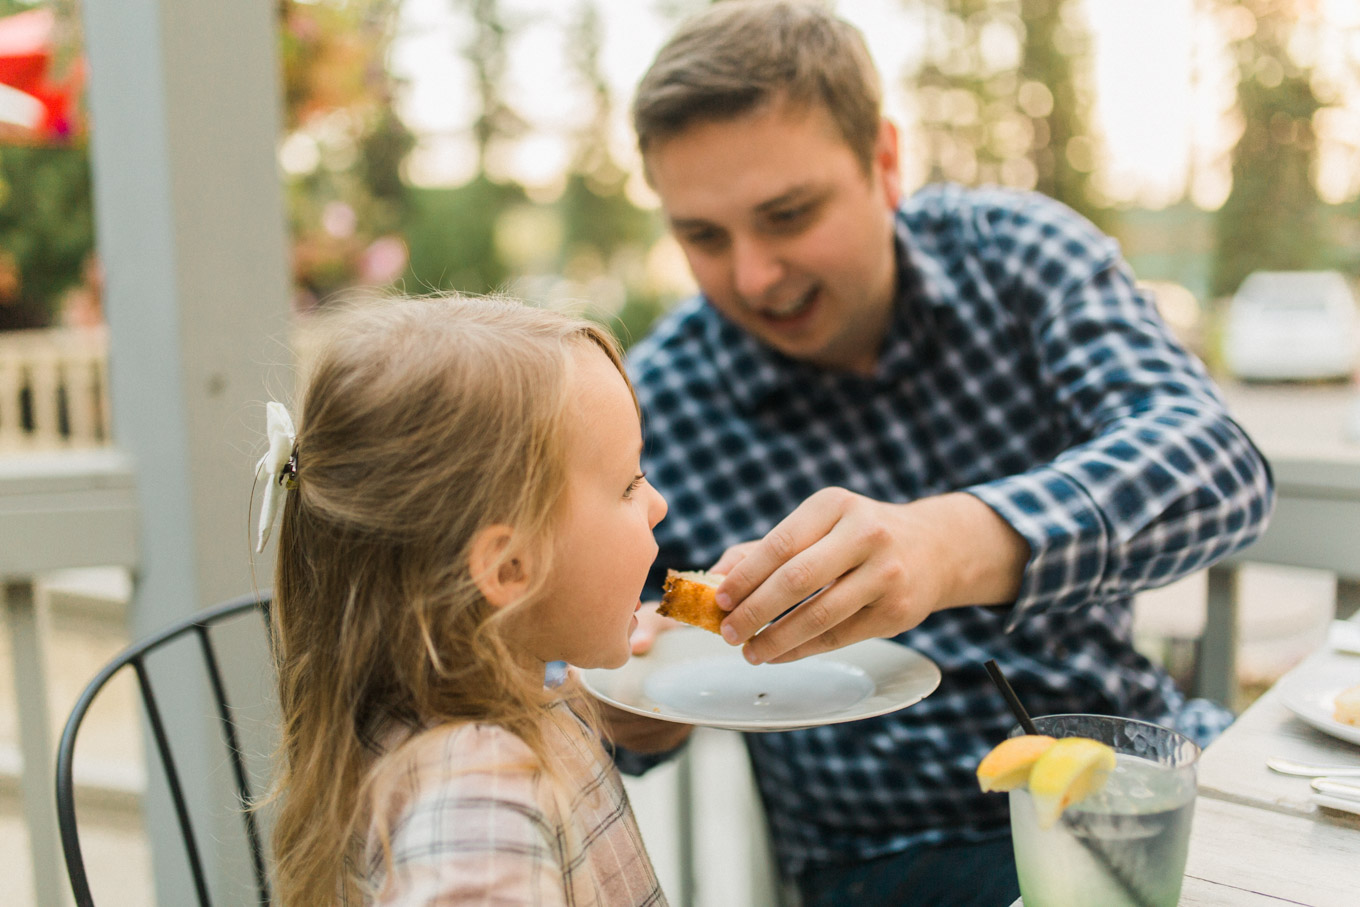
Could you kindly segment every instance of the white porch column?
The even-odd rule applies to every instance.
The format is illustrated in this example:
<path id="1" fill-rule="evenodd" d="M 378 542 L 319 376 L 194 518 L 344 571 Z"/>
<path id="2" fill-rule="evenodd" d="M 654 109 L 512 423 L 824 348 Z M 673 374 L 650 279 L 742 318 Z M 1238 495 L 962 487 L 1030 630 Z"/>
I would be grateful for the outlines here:
<path id="1" fill-rule="evenodd" d="M 286 382 L 289 281 L 285 219 L 275 153 L 281 123 L 276 1 L 265 0 L 83 0 L 83 21 L 90 68 L 89 89 L 98 253 L 106 270 L 114 437 L 135 462 L 141 514 L 141 563 L 130 616 L 135 638 L 216 601 L 272 583 L 271 563 L 263 557 L 252 575 L 247 513 L 254 453 L 261 451 L 265 388 Z M 209 743 L 217 734 L 197 693 L 161 689 L 189 779 L 195 779 L 218 767 Z M 188 888 L 168 800 L 151 797 L 148 816 L 161 905 L 187 903 Z M 200 846 L 213 864 L 214 819 L 200 819 Z"/>

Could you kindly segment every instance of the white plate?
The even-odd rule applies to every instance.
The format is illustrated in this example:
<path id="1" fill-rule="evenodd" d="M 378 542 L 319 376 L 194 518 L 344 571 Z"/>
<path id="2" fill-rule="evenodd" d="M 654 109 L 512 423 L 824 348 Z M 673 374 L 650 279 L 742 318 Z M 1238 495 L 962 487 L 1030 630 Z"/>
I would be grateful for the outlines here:
<path id="1" fill-rule="evenodd" d="M 748 665 L 738 647 L 730 646 L 715 634 L 689 627 L 662 633 L 650 653 L 634 657 L 622 668 L 585 670 L 580 673 L 585 686 L 596 698 L 626 711 L 674 722 L 746 731 L 780 731 L 851 721 L 889 713 L 916 703 L 935 690 L 942 675 L 932 660 L 902 645 L 877 638 L 787 664 Z"/>
<path id="2" fill-rule="evenodd" d="M 1331 671 L 1287 677 L 1280 683 L 1281 701 L 1292 712 L 1302 720 L 1317 729 L 1345 741 L 1360 745 L 1360 728 L 1337 721 L 1333 718 L 1335 697 L 1343 690 L 1360 682 L 1360 662 L 1356 663 L 1354 669 L 1343 674 Z"/>

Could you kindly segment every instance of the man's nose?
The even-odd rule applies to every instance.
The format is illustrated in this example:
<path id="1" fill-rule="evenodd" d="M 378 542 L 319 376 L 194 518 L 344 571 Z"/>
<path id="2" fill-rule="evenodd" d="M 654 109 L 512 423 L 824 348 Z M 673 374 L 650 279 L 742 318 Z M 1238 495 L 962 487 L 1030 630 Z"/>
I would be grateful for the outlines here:
<path id="1" fill-rule="evenodd" d="M 747 238 L 734 241 L 732 254 L 733 284 L 739 296 L 749 304 L 758 306 L 763 297 L 779 283 L 784 273 L 784 268 L 771 245 L 758 238 Z"/>

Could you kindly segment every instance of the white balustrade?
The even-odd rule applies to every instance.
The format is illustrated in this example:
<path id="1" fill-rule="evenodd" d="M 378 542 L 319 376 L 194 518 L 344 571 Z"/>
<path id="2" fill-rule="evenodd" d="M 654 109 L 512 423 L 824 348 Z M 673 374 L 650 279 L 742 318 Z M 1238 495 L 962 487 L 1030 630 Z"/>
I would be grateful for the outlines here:
<path id="1" fill-rule="evenodd" d="M 35 901 L 41 907 L 63 903 L 64 874 L 58 853 L 52 785 L 54 742 L 50 734 L 48 652 L 45 616 L 34 595 L 34 578 L 49 571 L 79 567 L 114 566 L 134 570 L 138 563 L 138 518 L 132 466 L 127 457 L 111 449 L 99 450 L 57 450 L 0 456 L 0 609 L 10 641 L 18 717 L 21 798 L 32 858 Z"/>
<path id="2" fill-rule="evenodd" d="M 6 332 L 0 333 L 0 452 L 107 446 L 110 439 L 108 393 L 107 330 L 101 327 L 80 329 L 60 328 Z"/>

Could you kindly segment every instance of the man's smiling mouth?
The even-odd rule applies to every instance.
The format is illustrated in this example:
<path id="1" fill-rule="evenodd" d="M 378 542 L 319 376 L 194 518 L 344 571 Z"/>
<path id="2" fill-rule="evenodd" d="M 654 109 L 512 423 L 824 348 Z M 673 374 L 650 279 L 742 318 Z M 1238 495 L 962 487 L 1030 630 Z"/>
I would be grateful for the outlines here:
<path id="1" fill-rule="evenodd" d="M 818 287 L 814 286 L 802 294 L 793 298 L 782 306 L 757 309 L 758 314 L 763 317 L 774 320 L 785 320 L 794 318 L 804 313 L 811 305 L 818 293 Z"/>

